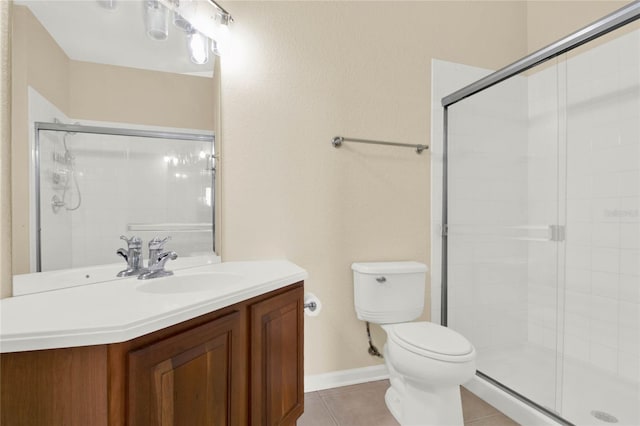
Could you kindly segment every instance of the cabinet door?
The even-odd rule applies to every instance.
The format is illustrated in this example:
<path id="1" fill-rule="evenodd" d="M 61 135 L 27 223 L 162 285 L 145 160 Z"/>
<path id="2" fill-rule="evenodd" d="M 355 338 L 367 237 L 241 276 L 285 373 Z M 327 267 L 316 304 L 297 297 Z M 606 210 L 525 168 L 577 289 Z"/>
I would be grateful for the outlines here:
<path id="1" fill-rule="evenodd" d="M 220 318 L 129 353 L 128 412 L 128 425 L 151 426 L 205 426 L 237 424 L 243 418 L 242 371 L 245 367 L 242 361 L 241 315 L 237 310 Z"/>
<path id="2" fill-rule="evenodd" d="M 250 343 L 251 373 L 251 425 L 295 425 L 296 419 L 303 413 L 303 288 L 301 284 L 296 288 L 252 305 L 250 309 L 251 319 L 251 339 Z"/>

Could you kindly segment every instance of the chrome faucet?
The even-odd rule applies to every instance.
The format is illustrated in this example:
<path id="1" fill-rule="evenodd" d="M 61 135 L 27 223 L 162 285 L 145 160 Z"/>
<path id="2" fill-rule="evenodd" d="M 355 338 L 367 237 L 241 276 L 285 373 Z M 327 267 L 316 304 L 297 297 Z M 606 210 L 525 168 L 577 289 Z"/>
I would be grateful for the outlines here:
<path id="1" fill-rule="evenodd" d="M 162 239 L 157 236 L 150 240 L 148 244 L 149 252 L 149 256 L 148 267 L 151 268 L 154 264 L 158 262 L 158 258 L 159 254 L 163 251 L 165 243 L 171 239 L 170 235 Z"/>
<path id="2" fill-rule="evenodd" d="M 116 275 L 119 277 L 123 277 L 139 275 L 148 271 L 144 268 L 142 247 L 142 240 L 138 237 L 133 236 L 130 239 L 123 235 L 119 238 L 126 241 L 128 246 L 127 250 L 122 248 L 118 249 L 116 253 L 125 259 L 127 263 L 127 268 L 121 271 Z"/>
<path id="3" fill-rule="evenodd" d="M 166 263 L 169 259 L 174 260 L 179 256 L 173 251 L 163 251 L 164 245 L 171 237 L 167 237 L 161 240 L 159 237 L 154 237 L 149 243 L 149 256 L 148 269 L 139 275 L 138 279 L 144 280 L 149 279 L 173 275 L 173 271 L 168 271 L 164 269 Z"/>

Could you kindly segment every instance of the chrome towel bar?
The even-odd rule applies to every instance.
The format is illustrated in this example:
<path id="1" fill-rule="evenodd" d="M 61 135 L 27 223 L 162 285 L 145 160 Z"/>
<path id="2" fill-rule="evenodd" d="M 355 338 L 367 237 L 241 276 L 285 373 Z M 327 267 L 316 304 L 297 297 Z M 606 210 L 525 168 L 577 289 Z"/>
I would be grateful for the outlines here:
<path id="1" fill-rule="evenodd" d="M 415 148 L 417 154 L 421 154 L 423 151 L 428 149 L 430 147 L 428 145 L 416 144 L 409 144 L 392 142 L 371 140 L 363 139 L 352 138 L 340 136 L 337 136 L 332 139 L 332 144 L 335 148 L 339 148 L 343 142 L 350 142 L 363 143 L 394 146 Z"/>

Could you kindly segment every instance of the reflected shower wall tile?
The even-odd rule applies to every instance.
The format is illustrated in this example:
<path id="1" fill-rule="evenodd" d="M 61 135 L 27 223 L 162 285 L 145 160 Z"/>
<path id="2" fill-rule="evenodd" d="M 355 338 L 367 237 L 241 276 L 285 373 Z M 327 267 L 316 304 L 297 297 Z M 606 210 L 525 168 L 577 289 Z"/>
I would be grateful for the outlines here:
<path id="1" fill-rule="evenodd" d="M 586 317 L 590 316 L 592 311 L 591 300 L 591 296 L 581 293 L 576 293 L 567 291 L 565 297 L 565 308 L 567 312 Z"/>
<path id="2" fill-rule="evenodd" d="M 604 272 L 617 273 L 620 271 L 621 263 L 621 250 L 614 248 L 593 247 L 592 252 L 592 270 Z"/>
<path id="3" fill-rule="evenodd" d="M 610 347 L 616 349 L 618 346 L 618 324 L 615 318 L 609 320 L 591 321 L 590 324 L 590 342 Z"/>
<path id="4" fill-rule="evenodd" d="M 627 327 L 619 326 L 619 342 L 618 346 L 621 352 L 622 352 L 637 356 L 640 356 L 640 333 L 637 327 Z"/>
<path id="5" fill-rule="evenodd" d="M 594 223 L 620 223 L 620 198 L 601 198 L 599 199 L 593 199 L 591 205 L 591 215 Z"/>
<path id="6" fill-rule="evenodd" d="M 640 303 L 640 277 L 636 275 L 630 275 L 620 274 L 619 295 L 619 300 L 628 302 L 633 303 Z"/>
<path id="7" fill-rule="evenodd" d="M 620 273 L 627 275 L 634 275 L 640 279 L 640 250 L 625 249 L 620 251 Z"/>
<path id="8" fill-rule="evenodd" d="M 568 356 L 586 362 L 590 362 L 590 346 L 588 340 L 571 334 L 566 334 L 564 340 L 564 353 Z"/>
<path id="9" fill-rule="evenodd" d="M 592 241 L 592 233 L 594 244 L 599 235 L 596 235 L 598 230 L 597 225 L 593 225 L 583 222 L 575 222 L 566 227 L 566 238 L 567 244 L 586 246 L 591 245 Z M 617 239 L 618 235 L 616 231 L 615 237 L 617 242 L 612 247 L 617 247 L 618 243 Z M 612 245 L 605 245 L 605 247 L 609 247 Z"/>
<path id="10" fill-rule="evenodd" d="M 604 370 L 613 373 L 617 373 L 618 365 L 618 354 L 616 349 L 596 343 L 590 343 L 590 362 L 595 365 Z"/>
<path id="11" fill-rule="evenodd" d="M 592 261 L 592 251 L 590 247 L 579 246 L 571 245 L 567 245 L 566 252 L 566 264 L 567 268 L 586 269 L 591 269 Z"/>
<path id="12" fill-rule="evenodd" d="M 594 164 L 594 172 L 619 172 L 637 170 L 638 166 L 638 159 L 640 156 L 640 145 L 635 144 L 619 145 L 620 141 L 619 137 L 612 139 L 607 139 L 613 146 L 607 149 L 604 149 L 594 153 L 600 160 Z"/>
<path id="13" fill-rule="evenodd" d="M 599 296 L 591 295 L 591 308 L 590 317 L 595 320 L 602 321 L 611 321 L 613 319 L 618 317 L 618 301 L 614 299 L 607 298 Z"/>
<path id="14" fill-rule="evenodd" d="M 598 296 L 615 299 L 618 299 L 618 292 L 620 277 L 619 273 L 614 273 L 597 271 L 593 271 L 591 276 L 592 278 L 592 294 Z"/>
<path id="15" fill-rule="evenodd" d="M 527 327 L 527 333 L 528 333 L 527 337 L 529 342 L 533 344 L 542 346 L 544 343 L 544 326 L 528 320 Z"/>
<path id="16" fill-rule="evenodd" d="M 567 289 L 573 292 L 591 294 L 591 285 L 592 273 L 590 269 L 566 268 L 566 283 Z"/>
<path id="17" fill-rule="evenodd" d="M 618 352 L 618 375 L 626 380 L 630 380 L 640 382 L 640 356 L 626 353 L 627 352 Z"/>
<path id="18" fill-rule="evenodd" d="M 616 248 L 620 246 L 620 225 L 616 223 L 594 223 L 592 226 L 592 240 L 591 242 L 594 247 L 609 248 Z"/>
<path id="19" fill-rule="evenodd" d="M 636 170 L 632 170 L 619 173 L 620 187 L 619 195 L 622 197 L 638 197 L 640 194 L 640 171 Z"/>
<path id="20" fill-rule="evenodd" d="M 640 125 L 638 124 L 637 113 L 638 109 L 640 109 L 640 100 L 638 98 L 623 106 L 629 116 L 625 119 L 620 121 L 617 127 L 618 132 L 617 137 L 618 144 L 630 146 L 631 151 L 637 151 L 638 145 L 640 145 Z M 640 91 L 637 85 L 632 90 Z M 638 165 L 636 164 L 632 169 L 637 169 Z"/>
<path id="21" fill-rule="evenodd" d="M 588 223 L 595 219 L 594 213 L 593 200 L 589 198 L 587 199 L 580 199 L 568 200 L 567 205 L 567 222 L 568 224 L 579 222 Z M 552 220 L 556 217 L 557 213 L 556 209 L 552 209 L 546 217 Z M 550 209 L 555 206 L 553 204 L 546 208 Z M 550 221 L 547 223 L 555 223 Z"/>
<path id="22" fill-rule="evenodd" d="M 610 173 L 597 173 L 593 175 L 591 195 L 595 198 L 619 197 L 620 177 L 619 173 Z"/>
<path id="23" fill-rule="evenodd" d="M 590 320 L 588 316 L 583 316 L 568 312 L 565 315 L 564 322 L 565 320 L 565 330 L 567 334 L 570 334 L 581 338 L 588 339 L 590 335 Z"/>
<path id="24" fill-rule="evenodd" d="M 637 197 L 625 197 L 620 199 L 619 210 L 618 214 L 620 218 L 620 223 L 640 223 L 640 197 L 636 196 Z"/>
<path id="25" fill-rule="evenodd" d="M 640 305 L 637 303 L 633 303 L 622 301 L 619 304 L 619 323 L 621 327 L 635 328 L 640 334 Z"/>

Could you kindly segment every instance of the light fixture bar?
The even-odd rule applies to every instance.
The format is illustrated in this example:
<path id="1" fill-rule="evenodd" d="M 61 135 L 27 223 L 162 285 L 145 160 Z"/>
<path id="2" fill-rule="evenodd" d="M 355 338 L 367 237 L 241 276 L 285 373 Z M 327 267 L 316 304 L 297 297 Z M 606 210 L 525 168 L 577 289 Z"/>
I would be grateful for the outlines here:
<path id="1" fill-rule="evenodd" d="M 208 0 L 211 4 L 215 6 L 220 12 L 221 13 L 222 23 L 225 25 L 227 25 L 234 22 L 234 20 L 230 13 L 216 2 L 216 1 L 212 0 Z"/>

